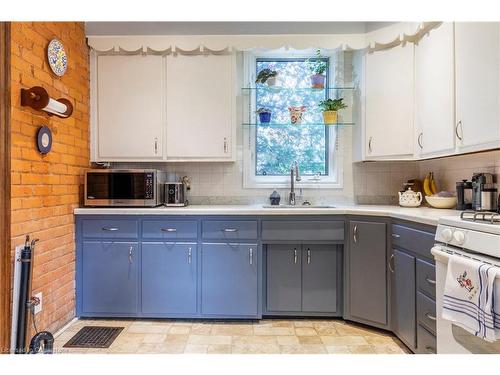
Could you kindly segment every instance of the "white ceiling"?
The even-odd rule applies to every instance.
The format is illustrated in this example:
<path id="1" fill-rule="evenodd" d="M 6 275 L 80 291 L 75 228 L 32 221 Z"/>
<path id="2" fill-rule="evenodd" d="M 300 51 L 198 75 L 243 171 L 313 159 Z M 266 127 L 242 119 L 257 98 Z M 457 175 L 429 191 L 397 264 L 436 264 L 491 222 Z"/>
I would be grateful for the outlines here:
<path id="1" fill-rule="evenodd" d="M 312 34 L 357 34 L 372 31 L 395 22 L 86 22 L 86 34 L 90 36 L 93 35 L 247 35 Z"/>

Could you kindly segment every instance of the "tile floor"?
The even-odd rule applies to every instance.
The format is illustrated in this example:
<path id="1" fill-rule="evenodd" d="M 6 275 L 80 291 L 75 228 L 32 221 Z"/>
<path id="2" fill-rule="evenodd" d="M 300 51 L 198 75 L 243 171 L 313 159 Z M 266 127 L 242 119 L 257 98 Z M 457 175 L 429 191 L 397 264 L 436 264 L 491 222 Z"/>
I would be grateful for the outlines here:
<path id="1" fill-rule="evenodd" d="M 400 354 L 409 353 L 408 349 L 391 333 L 344 321 L 339 319 L 303 320 L 266 319 L 259 321 L 198 321 L 166 320 L 94 320 L 82 319 L 74 322 L 56 337 L 54 346 L 57 353 L 122 353 L 126 354 L 139 353 L 199 354 L 203 353 L 224 354 L 325 354 L 329 353 L 392 354 Z M 80 329 L 86 325 L 119 326 L 126 327 L 108 349 L 87 349 L 63 348 L 64 344 Z"/>

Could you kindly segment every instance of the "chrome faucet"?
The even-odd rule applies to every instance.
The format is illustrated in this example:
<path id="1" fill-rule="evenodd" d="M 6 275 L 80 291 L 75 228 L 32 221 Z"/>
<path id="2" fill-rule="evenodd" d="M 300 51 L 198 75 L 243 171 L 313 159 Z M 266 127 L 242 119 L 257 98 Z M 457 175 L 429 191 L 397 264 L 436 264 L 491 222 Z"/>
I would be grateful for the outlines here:
<path id="1" fill-rule="evenodd" d="M 292 165 L 290 169 L 291 189 L 289 195 L 288 204 L 291 205 L 295 206 L 296 204 L 296 198 L 294 186 L 294 181 L 298 181 L 297 182 L 301 181 L 301 179 L 299 171 L 299 165 L 297 161 L 295 161 Z"/>

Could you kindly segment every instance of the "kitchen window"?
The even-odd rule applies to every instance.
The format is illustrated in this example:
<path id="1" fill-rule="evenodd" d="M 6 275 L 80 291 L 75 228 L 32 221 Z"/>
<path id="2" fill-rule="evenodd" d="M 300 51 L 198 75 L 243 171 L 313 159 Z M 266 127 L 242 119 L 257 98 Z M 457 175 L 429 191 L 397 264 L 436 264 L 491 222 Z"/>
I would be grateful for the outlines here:
<path id="1" fill-rule="evenodd" d="M 303 179 L 297 186 L 304 187 L 321 187 L 342 188 L 339 132 L 336 126 L 324 126 L 322 114 L 319 108 L 319 102 L 335 95 L 329 88 L 335 86 L 338 74 L 339 54 L 321 56 L 321 60 L 326 66 L 326 76 L 325 89 L 311 89 L 309 58 L 318 61 L 313 50 L 311 54 L 290 56 L 276 55 L 258 55 L 248 54 L 244 57 L 247 82 L 244 95 L 248 96 L 246 120 L 244 120 L 244 187 L 287 187 L 290 183 L 290 168 L 297 161 Z M 264 68 L 278 71 L 275 87 L 254 84 L 255 78 Z M 290 107 L 304 108 L 301 124 L 291 124 Z M 260 123 L 256 110 L 261 108 L 269 109 L 272 113 L 269 125 Z"/>

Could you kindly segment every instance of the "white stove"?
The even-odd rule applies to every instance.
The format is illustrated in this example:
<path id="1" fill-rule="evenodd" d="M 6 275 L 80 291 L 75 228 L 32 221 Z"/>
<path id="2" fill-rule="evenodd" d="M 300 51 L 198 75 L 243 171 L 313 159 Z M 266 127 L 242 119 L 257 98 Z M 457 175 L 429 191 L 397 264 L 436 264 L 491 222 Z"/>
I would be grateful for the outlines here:
<path id="1" fill-rule="evenodd" d="M 451 322 L 442 318 L 442 303 L 448 260 L 452 257 L 467 257 L 483 263 L 491 264 L 500 267 L 500 215 L 496 213 L 465 211 L 458 217 L 443 217 L 439 219 L 435 237 L 436 243 L 431 251 L 436 261 L 436 290 L 437 336 L 437 354 L 446 353 L 452 354 L 469 353 L 493 353 L 500 354 L 500 341 L 489 343 L 468 333 Z M 495 286 L 500 289 L 500 278 Z"/>

